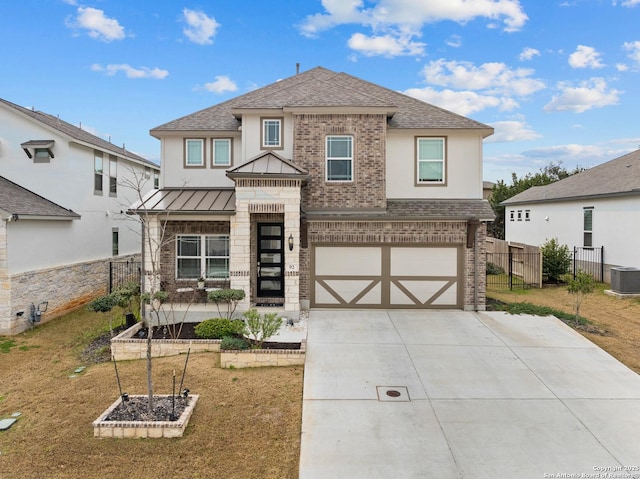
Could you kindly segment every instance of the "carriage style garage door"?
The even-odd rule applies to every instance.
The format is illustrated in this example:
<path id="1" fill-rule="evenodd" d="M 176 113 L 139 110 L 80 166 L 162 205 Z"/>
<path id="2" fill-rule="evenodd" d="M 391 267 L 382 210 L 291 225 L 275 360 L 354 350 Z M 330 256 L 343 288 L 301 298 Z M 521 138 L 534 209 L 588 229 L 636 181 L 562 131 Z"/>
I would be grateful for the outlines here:
<path id="1" fill-rule="evenodd" d="M 313 247 L 311 306 L 319 308 L 408 308 L 427 309 L 462 308 L 462 246 L 417 246 L 391 245 L 351 246 L 317 246 Z"/>

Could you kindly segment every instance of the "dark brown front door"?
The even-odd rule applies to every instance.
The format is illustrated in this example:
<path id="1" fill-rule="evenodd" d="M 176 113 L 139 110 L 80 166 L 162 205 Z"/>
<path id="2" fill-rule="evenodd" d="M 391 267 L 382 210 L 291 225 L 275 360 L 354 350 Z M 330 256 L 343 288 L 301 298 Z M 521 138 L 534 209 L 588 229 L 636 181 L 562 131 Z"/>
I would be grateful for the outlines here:
<path id="1" fill-rule="evenodd" d="M 284 228 L 282 223 L 258 223 L 257 278 L 257 296 L 262 298 L 267 297 L 284 297 Z"/>

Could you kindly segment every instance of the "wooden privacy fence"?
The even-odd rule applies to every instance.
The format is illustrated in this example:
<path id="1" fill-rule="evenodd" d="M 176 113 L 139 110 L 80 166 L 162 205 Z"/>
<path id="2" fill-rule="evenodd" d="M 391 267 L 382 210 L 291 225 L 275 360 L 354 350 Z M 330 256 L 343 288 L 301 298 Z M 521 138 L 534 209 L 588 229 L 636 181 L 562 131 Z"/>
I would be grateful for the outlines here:
<path id="1" fill-rule="evenodd" d="M 514 243 L 494 238 L 486 238 L 487 288 L 500 289 L 511 289 L 542 288 L 542 256 L 539 247 L 518 243 Z"/>

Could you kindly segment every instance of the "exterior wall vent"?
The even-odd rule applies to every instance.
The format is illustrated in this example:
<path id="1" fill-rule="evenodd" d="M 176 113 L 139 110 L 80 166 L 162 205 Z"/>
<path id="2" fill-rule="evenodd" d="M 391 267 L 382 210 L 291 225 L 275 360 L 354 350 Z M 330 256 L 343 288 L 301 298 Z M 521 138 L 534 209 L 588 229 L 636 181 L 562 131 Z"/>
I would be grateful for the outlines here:
<path id="1" fill-rule="evenodd" d="M 625 294 L 640 294 L 640 269 L 633 267 L 616 267 L 611 269 L 611 288 L 613 292 Z"/>

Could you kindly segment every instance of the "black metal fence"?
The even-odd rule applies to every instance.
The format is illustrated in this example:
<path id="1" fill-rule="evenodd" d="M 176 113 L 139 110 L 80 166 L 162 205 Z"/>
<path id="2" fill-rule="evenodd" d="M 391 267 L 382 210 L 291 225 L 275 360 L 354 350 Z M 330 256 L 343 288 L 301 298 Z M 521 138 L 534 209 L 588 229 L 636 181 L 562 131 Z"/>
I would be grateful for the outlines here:
<path id="1" fill-rule="evenodd" d="M 140 283 L 141 275 L 141 262 L 130 260 L 128 261 L 114 262 L 110 262 L 109 273 L 109 293 L 113 292 L 114 290 L 123 285 L 130 282 Z"/>
<path id="2" fill-rule="evenodd" d="M 593 247 L 589 248 L 585 247 L 573 247 L 572 264 L 572 271 L 574 279 L 578 270 L 580 270 L 589 274 L 598 282 L 604 282 L 604 246 L 599 247 Z"/>
<path id="3" fill-rule="evenodd" d="M 517 252 L 499 253 L 487 252 L 487 289 L 520 289 L 537 288 L 541 287 L 542 281 L 542 274 L 541 253 L 527 252 Z"/>

